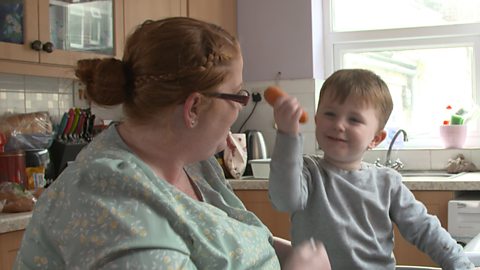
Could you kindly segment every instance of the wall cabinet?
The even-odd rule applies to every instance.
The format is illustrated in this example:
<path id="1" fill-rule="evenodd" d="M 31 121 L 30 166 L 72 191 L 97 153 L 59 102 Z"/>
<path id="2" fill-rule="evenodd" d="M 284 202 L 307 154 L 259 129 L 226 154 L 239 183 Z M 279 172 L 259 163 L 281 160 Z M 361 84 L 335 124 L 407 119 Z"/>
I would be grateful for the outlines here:
<path id="1" fill-rule="evenodd" d="M 18 14 L 17 20 L 23 19 L 23 26 L 15 29 L 22 31 L 23 39 L 19 44 L 11 40 L 12 36 L 4 34 L 0 43 L 0 59 L 15 60 L 37 63 L 74 66 L 78 59 L 86 58 L 99 57 L 99 54 L 115 56 L 120 55 L 123 41 L 123 0 L 97 1 L 72 3 L 68 1 L 52 0 L 28 0 L 24 1 L 11 1 L 13 4 L 5 4 L 7 11 L 2 15 L 6 17 Z"/>
<path id="2" fill-rule="evenodd" d="M 188 16 L 194 18 L 214 23 L 223 27 L 229 32 L 235 36 L 237 35 L 237 0 L 188 0 Z"/>
<path id="3" fill-rule="evenodd" d="M 73 67 L 79 59 L 114 56 L 112 57 L 122 58 L 125 39 L 135 28 L 139 24 L 148 19 L 157 19 L 173 16 L 188 16 L 219 24 L 236 36 L 236 0 L 142 0 L 141 5 L 137 1 L 127 0 L 91 1 L 83 0 L 77 3 L 71 3 L 65 0 L 14 0 L 2 5 L 0 11 L 1 20 L 11 19 L 15 17 L 9 29 L 19 31 L 20 38 L 12 34 L 5 36 L 3 29 L 0 33 L 0 72 L 17 74 L 56 77 L 74 78 Z M 106 13 L 94 5 L 104 5 L 111 4 L 111 10 Z M 67 40 L 61 38 L 69 32 L 71 37 Z M 50 43 L 54 44 L 52 52 L 48 52 Z M 33 46 L 38 50 L 32 49 L 33 42 L 38 46 Z M 103 50 L 102 43 L 108 48 Z M 112 29 L 109 33 L 104 29 Z M 105 21 L 104 17 L 111 18 Z"/>
<path id="4" fill-rule="evenodd" d="M 18 27 L 11 26 L 21 38 L 12 40 L 13 34 L 5 34 L 5 28 L 0 37 L 0 72 L 29 75 L 71 78 L 74 77 L 72 68 L 79 59 L 107 56 L 118 56 L 122 53 L 124 36 L 123 23 L 123 0 L 99 1 L 84 1 L 75 3 L 59 0 L 15 0 L 2 5 L 3 9 L 2 19 L 16 17 L 13 24 Z"/>
<path id="5" fill-rule="evenodd" d="M 142 0 L 142 6 L 133 1 L 124 0 L 125 20 L 124 24 L 125 34 L 125 38 L 133 31 L 137 25 L 148 19 L 157 20 L 165 17 L 178 16 L 185 16 L 194 18 L 217 24 L 221 26 L 231 33 L 236 35 L 237 31 L 237 17 L 236 0 Z"/>
<path id="6" fill-rule="evenodd" d="M 12 270 L 13 266 L 17 253 L 20 247 L 24 232 L 23 230 L 16 231 L 5 233 L 0 234 L 0 270 Z"/>
<path id="7" fill-rule="evenodd" d="M 125 38 L 140 24 L 148 19 L 155 20 L 161 19 L 166 17 L 179 16 L 187 16 L 187 0 L 142 0 L 141 4 L 138 4 L 138 2 L 129 0 L 124 0 L 124 5 L 125 15 L 124 20 Z"/>

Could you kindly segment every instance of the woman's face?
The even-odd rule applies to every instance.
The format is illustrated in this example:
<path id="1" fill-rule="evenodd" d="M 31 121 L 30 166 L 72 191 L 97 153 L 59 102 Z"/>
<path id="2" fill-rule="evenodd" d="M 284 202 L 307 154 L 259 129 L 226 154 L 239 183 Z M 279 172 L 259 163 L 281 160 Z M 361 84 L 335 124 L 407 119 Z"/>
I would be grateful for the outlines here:
<path id="1" fill-rule="evenodd" d="M 211 97 L 206 97 L 211 99 L 209 108 L 205 111 L 205 115 L 201 119 L 199 124 L 203 125 L 201 130 L 205 130 L 204 134 L 205 138 L 199 142 L 209 141 L 204 145 L 211 148 L 206 150 L 209 152 L 210 156 L 222 150 L 226 147 L 226 140 L 231 127 L 237 118 L 240 111 L 243 107 L 240 103 L 230 100 Z M 229 73 L 222 84 L 213 92 L 231 94 L 238 94 L 243 85 L 243 59 L 240 54 L 232 63 L 229 69 Z"/>

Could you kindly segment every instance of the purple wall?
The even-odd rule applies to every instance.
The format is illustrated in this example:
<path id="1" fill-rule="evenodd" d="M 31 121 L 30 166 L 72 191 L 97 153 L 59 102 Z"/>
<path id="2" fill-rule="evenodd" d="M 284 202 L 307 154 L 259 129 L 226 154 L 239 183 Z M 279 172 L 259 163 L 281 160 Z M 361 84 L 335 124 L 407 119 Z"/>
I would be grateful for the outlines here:
<path id="1" fill-rule="evenodd" d="M 322 50 L 317 35 L 319 29 L 321 34 L 321 18 L 314 16 L 316 20 L 312 20 L 312 13 L 317 12 L 319 4 L 314 2 L 318 0 L 237 0 L 238 35 L 242 48 L 244 59 L 244 81 L 258 81 L 275 80 L 278 72 L 282 74 L 279 80 L 314 78 L 317 74 L 320 52 L 313 53 L 314 48 Z M 312 31 L 312 26 L 315 22 L 316 31 Z"/>

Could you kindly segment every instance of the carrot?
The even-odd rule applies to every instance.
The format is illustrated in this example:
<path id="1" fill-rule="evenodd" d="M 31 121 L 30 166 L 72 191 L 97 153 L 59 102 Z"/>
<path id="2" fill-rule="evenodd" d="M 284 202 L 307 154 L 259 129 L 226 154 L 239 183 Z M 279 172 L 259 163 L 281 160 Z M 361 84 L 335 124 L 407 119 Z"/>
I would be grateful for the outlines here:
<path id="1" fill-rule="evenodd" d="M 274 86 L 269 86 L 264 92 L 264 97 L 268 104 L 269 103 L 272 107 L 278 97 L 283 96 L 288 94 L 279 88 Z M 299 120 L 300 123 L 303 123 L 307 122 L 308 118 L 308 117 L 307 113 L 303 110 L 302 114 Z"/>

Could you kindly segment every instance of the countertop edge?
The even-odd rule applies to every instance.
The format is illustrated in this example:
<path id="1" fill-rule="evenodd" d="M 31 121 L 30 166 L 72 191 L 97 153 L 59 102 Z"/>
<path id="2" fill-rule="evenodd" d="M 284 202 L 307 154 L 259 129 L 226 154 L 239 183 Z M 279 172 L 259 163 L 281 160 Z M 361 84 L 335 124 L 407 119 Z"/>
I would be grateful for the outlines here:
<path id="1" fill-rule="evenodd" d="M 14 231 L 23 230 L 27 227 L 32 215 L 32 212 L 24 212 L 20 213 L 0 213 L 0 234 L 2 233 L 6 233 Z"/>
<path id="2" fill-rule="evenodd" d="M 425 190 L 434 191 L 480 191 L 480 173 L 476 172 L 474 173 L 469 173 L 450 179 L 444 179 L 433 177 L 404 177 L 403 182 L 407 188 L 413 191 Z M 268 179 L 262 179 L 250 177 L 244 177 L 240 179 L 228 179 L 228 181 L 234 190 L 268 190 Z"/>

